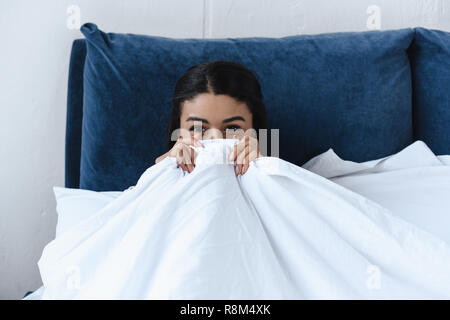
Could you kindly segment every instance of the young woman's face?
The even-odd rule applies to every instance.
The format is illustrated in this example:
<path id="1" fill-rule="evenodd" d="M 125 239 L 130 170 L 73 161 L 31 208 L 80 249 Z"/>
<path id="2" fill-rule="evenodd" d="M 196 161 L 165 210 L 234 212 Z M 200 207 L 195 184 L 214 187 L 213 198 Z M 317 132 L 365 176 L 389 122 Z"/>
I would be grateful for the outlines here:
<path id="1" fill-rule="evenodd" d="M 238 130 L 234 132 L 240 137 L 248 130 L 252 128 L 252 116 L 246 104 L 238 101 L 230 96 L 224 95 L 217 95 L 210 93 L 198 94 L 193 100 L 183 102 L 180 118 L 180 128 L 188 130 L 196 139 L 219 139 L 232 138 L 233 130 Z"/>

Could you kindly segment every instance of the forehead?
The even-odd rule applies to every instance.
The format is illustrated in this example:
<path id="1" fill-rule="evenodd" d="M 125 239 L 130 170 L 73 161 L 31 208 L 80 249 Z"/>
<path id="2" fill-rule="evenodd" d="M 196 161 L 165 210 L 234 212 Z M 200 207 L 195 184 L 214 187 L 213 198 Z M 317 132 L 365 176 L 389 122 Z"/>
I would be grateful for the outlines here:
<path id="1" fill-rule="evenodd" d="M 239 115 L 246 117 L 250 115 L 250 112 L 246 104 L 235 99 L 227 95 L 217 95 L 210 93 L 198 94 L 194 99 L 183 102 L 181 118 L 186 118 L 193 115 L 205 118 L 218 118 L 222 119 L 225 117 Z"/>

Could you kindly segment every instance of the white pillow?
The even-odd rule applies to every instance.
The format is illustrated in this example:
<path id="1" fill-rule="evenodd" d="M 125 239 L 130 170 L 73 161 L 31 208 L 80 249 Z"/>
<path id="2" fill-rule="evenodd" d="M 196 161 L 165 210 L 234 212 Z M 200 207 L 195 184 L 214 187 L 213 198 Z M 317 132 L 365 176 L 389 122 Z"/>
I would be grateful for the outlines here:
<path id="1" fill-rule="evenodd" d="M 325 152 L 314 157 L 304 164 L 302 168 L 311 171 L 328 179 L 340 176 L 345 176 L 357 173 L 372 173 L 424 166 L 436 166 L 447 165 L 445 157 L 437 157 L 425 143 L 421 140 L 417 140 L 408 146 L 396 153 L 383 158 L 362 162 L 356 162 L 344 160 L 337 155 L 331 147 Z"/>
<path id="2" fill-rule="evenodd" d="M 344 160 L 337 155 L 331 147 L 327 151 L 316 156 L 311 159 L 301 167 L 305 169 L 329 179 L 334 177 L 339 176 L 350 174 L 362 171 L 372 167 L 379 161 L 383 160 L 384 158 L 374 160 L 365 162 L 355 162 L 347 160 Z"/>
<path id="3" fill-rule="evenodd" d="M 70 227 L 75 225 L 85 219 L 89 217 L 115 199 L 123 193 L 122 191 L 115 191 L 99 192 L 88 190 L 54 186 L 53 189 L 57 205 L 56 209 L 58 216 L 56 231 L 56 237 L 57 237 Z"/>
<path id="4" fill-rule="evenodd" d="M 450 198 L 446 195 L 450 194 L 449 171 L 444 168 L 450 164 L 450 155 L 436 156 L 423 141 L 417 140 L 399 152 L 383 158 L 361 163 L 343 160 L 331 149 L 311 159 L 303 167 L 367 198 L 378 203 L 391 211 L 394 215 L 419 227 L 437 236 L 441 239 L 450 243 Z M 435 166 L 444 167 L 442 171 L 430 171 L 420 170 L 414 171 L 404 171 L 399 169 L 419 167 L 433 167 Z M 429 171 L 429 176 L 424 174 Z"/>

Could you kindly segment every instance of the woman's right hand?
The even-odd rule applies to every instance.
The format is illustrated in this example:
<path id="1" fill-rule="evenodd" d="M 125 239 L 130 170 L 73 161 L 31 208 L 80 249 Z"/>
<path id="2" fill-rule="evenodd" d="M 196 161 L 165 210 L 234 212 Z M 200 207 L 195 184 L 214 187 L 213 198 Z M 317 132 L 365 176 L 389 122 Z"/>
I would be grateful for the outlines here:
<path id="1" fill-rule="evenodd" d="M 180 136 L 177 141 L 174 145 L 171 150 L 170 150 L 165 154 L 159 157 L 155 160 L 155 164 L 167 157 L 172 157 L 176 158 L 178 167 L 180 167 L 183 171 L 192 172 L 195 166 L 195 150 L 189 146 L 203 147 L 197 139 L 192 136 L 188 137 L 184 137 Z"/>

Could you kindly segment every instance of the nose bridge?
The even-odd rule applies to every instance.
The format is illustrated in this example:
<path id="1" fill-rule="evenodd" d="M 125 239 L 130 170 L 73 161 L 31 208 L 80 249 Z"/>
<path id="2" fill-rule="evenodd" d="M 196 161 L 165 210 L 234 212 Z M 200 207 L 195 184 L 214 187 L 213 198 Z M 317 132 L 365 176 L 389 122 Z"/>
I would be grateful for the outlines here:
<path id="1" fill-rule="evenodd" d="M 224 137 L 222 133 L 219 129 L 213 128 L 209 128 L 211 129 L 206 130 L 204 134 L 204 138 L 205 140 L 210 139 L 223 139 Z"/>

